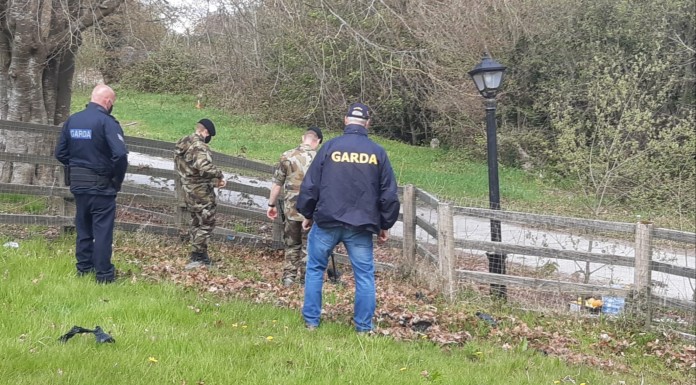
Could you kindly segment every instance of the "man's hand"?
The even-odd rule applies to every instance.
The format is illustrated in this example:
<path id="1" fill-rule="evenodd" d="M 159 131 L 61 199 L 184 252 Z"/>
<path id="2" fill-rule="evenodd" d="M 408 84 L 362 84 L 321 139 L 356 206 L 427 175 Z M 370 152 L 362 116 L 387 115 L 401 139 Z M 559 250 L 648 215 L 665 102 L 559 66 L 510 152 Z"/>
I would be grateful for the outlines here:
<path id="1" fill-rule="evenodd" d="M 276 207 L 268 207 L 267 212 L 266 214 L 269 219 L 274 220 L 277 218 L 278 214 Z"/>
<path id="2" fill-rule="evenodd" d="M 313 222 L 313 220 L 311 219 L 307 219 L 305 218 L 302 223 L 302 229 L 306 231 L 310 230 L 312 226 Z"/>
<path id="3" fill-rule="evenodd" d="M 217 184 L 217 185 L 218 188 L 222 188 L 226 186 L 226 180 L 224 179 L 220 179 Z"/>
<path id="4" fill-rule="evenodd" d="M 386 242 L 388 238 L 388 230 L 381 229 L 379 234 L 378 236 L 378 240 L 381 242 Z"/>

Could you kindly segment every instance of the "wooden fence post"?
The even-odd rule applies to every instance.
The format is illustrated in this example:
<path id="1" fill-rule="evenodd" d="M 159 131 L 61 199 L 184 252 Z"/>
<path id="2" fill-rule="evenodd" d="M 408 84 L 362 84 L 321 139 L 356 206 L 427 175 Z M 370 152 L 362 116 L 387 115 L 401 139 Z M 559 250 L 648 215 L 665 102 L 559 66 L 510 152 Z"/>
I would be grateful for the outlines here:
<path id="1" fill-rule="evenodd" d="M 184 193 L 183 188 L 180 177 L 178 175 L 174 178 L 175 180 L 175 197 L 177 198 L 176 211 L 174 214 L 175 226 L 179 228 L 181 235 L 188 234 L 187 228 L 188 228 L 190 221 L 190 216 L 187 209 L 184 199 Z"/>
<path id="2" fill-rule="evenodd" d="M 635 243 L 634 287 L 633 290 L 633 303 L 631 307 L 634 316 L 644 319 L 644 325 L 649 325 L 651 321 L 651 310 L 650 306 L 651 288 L 651 270 L 650 266 L 652 255 L 653 224 L 648 222 L 639 222 L 636 224 Z"/>
<path id="3" fill-rule="evenodd" d="M 272 240 L 274 244 L 280 244 L 280 245 L 284 244 L 283 236 L 284 230 L 284 224 L 281 218 L 279 217 L 273 221 L 272 226 Z"/>
<path id="4" fill-rule="evenodd" d="M 454 229 L 450 203 L 438 203 L 438 263 L 442 284 L 442 289 L 444 297 L 449 301 L 453 301 L 455 292 L 454 269 Z"/>
<path id="5" fill-rule="evenodd" d="M 65 197 L 60 197 L 55 200 L 57 204 L 57 215 L 74 218 L 76 213 L 75 210 L 75 201 L 73 196 L 69 196 Z M 62 167 L 58 167 L 57 177 L 59 185 L 65 187 L 70 187 L 65 185 L 65 168 L 61 166 Z M 61 233 L 66 234 L 70 234 L 75 232 L 75 226 L 73 225 L 61 226 Z"/>
<path id="6" fill-rule="evenodd" d="M 406 265 L 403 269 L 404 273 L 408 275 L 412 275 L 415 272 L 416 266 L 416 198 L 414 185 L 408 183 L 403 190 L 403 247 L 403 258 Z"/>
<path id="7" fill-rule="evenodd" d="M 285 215 L 280 213 L 280 210 L 284 210 L 284 204 L 279 204 L 276 201 L 278 213 L 278 217 L 273 221 L 272 226 L 272 240 L 274 244 L 279 245 L 283 245 L 281 248 L 284 248 L 284 224 L 282 217 Z M 279 201 L 283 198 L 285 194 L 284 187 L 282 187 L 278 196 L 277 201 Z M 303 246 L 306 247 L 306 242 Z"/>

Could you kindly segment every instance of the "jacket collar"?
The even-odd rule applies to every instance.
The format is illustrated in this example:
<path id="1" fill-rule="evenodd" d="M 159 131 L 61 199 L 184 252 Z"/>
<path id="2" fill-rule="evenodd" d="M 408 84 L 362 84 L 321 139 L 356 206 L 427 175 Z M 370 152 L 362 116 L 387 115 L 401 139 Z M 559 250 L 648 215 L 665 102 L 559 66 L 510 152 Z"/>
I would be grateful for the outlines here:
<path id="1" fill-rule="evenodd" d="M 349 124 L 344 127 L 344 134 L 358 134 L 367 136 L 368 134 L 367 129 L 363 126 L 355 124 Z"/>
<path id="2" fill-rule="evenodd" d="M 98 104 L 93 102 L 89 102 L 86 107 L 89 108 L 93 108 L 98 110 L 104 113 L 109 114 L 107 110 L 102 106 Z"/>

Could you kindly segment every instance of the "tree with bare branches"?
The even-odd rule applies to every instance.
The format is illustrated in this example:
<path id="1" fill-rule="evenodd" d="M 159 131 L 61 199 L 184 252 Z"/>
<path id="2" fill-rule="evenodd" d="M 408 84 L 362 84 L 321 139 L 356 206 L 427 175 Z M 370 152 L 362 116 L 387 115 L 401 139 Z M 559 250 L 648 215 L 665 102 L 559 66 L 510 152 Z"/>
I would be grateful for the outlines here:
<path id="1" fill-rule="evenodd" d="M 72 84 L 75 67 L 75 56 L 81 43 L 81 33 L 115 11 L 124 0 L 86 0 L 82 1 L 66 0 L 0 0 L 0 119 L 47 124 L 60 124 L 68 117 L 71 102 Z M 29 184 L 47 182 L 52 179 L 52 168 L 42 168 L 35 165 L 6 162 L 0 162 L 0 182 L 24 183 Z M 30 137 L 0 130 L 0 149 L 20 153 L 49 154 L 54 144 L 40 138 L 40 133 Z"/>

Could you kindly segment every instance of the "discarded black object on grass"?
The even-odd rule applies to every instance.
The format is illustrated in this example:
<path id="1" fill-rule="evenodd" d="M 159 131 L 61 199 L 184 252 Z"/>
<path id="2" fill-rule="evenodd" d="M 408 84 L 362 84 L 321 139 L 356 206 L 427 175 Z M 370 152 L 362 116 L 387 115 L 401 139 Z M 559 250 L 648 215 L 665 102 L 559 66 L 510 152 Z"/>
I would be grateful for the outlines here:
<path id="1" fill-rule="evenodd" d="M 493 327 L 497 327 L 497 322 L 493 317 L 488 314 L 480 312 L 476 312 L 476 316 Z"/>
<path id="2" fill-rule="evenodd" d="M 94 332 L 96 338 L 96 342 L 99 343 L 114 343 L 115 341 L 112 336 L 104 332 L 100 326 L 96 326 Z"/>
<path id="3" fill-rule="evenodd" d="M 62 335 L 59 339 L 60 342 L 64 343 L 77 334 L 88 333 L 93 333 L 93 330 L 83 328 L 79 326 L 73 326 L 66 334 Z"/>
<path id="4" fill-rule="evenodd" d="M 431 322 L 424 320 L 419 320 L 411 325 L 412 330 L 416 331 L 417 332 L 425 332 L 432 324 Z"/>
<path id="5" fill-rule="evenodd" d="M 60 342 L 64 343 L 77 334 L 90 333 L 94 333 L 97 343 L 114 343 L 115 341 L 113 337 L 108 334 L 104 332 L 100 326 L 96 326 L 94 330 L 88 329 L 78 326 L 73 326 L 68 333 L 62 335 L 59 339 Z"/>

